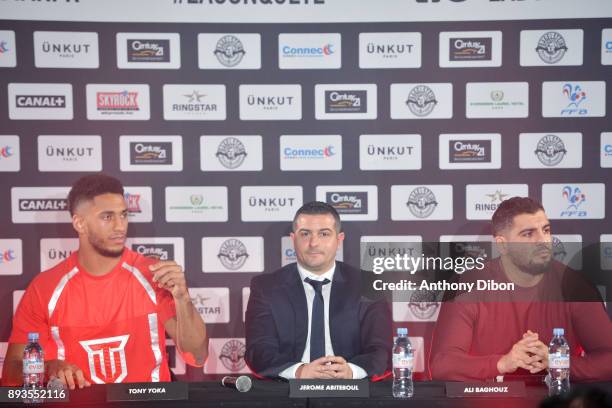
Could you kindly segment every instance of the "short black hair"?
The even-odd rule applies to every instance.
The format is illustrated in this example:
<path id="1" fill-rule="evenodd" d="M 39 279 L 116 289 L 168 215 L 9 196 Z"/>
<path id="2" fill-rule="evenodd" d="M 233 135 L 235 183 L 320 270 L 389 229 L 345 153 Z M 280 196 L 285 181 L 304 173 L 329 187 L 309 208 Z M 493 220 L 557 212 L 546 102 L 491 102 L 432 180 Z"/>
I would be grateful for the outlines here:
<path id="1" fill-rule="evenodd" d="M 329 214 L 333 216 L 335 223 L 335 228 L 338 233 L 341 231 L 341 224 L 340 217 L 338 213 L 334 207 L 324 202 L 316 201 L 312 201 L 303 205 L 296 213 L 293 220 L 293 230 L 295 233 L 296 227 L 296 222 L 298 217 L 303 214 L 308 215 L 320 215 Z"/>
<path id="2" fill-rule="evenodd" d="M 111 176 L 101 173 L 97 174 L 87 175 L 80 178 L 74 183 L 70 191 L 67 199 L 68 203 L 68 209 L 72 217 L 76 208 L 81 202 L 86 201 L 93 200 L 96 196 L 108 193 L 124 195 L 124 189 L 121 182 L 117 179 Z"/>
<path id="3" fill-rule="evenodd" d="M 492 223 L 491 227 L 493 236 L 497 235 L 504 229 L 512 225 L 514 219 L 517 215 L 526 214 L 534 214 L 540 211 L 544 211 L 543 206 L 538 202 L 528 197 L 513 197 L 503 201 L 497 208 L 492 217 Z"/>

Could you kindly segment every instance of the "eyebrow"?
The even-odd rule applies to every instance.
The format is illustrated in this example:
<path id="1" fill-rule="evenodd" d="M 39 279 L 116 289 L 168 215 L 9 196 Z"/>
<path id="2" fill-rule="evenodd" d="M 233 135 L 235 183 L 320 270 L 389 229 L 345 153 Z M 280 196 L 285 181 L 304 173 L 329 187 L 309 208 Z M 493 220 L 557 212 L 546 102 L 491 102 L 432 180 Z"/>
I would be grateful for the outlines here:
<path id="1" fill-rule="evenodd" d="M 538 229 L 536 228 L 529 228 L 522 230 L 518 233 L 521 234 L 522 234 L 526 232 L 532 232 Z M 550 228 L 550 222 L 542 227 L 542 229 Z"/>
<path id="2" fill-rule="evenodd" d="M 312 232 L 312 230 L 304 228 L 300 228 L 299 230 L 298 228 L 298 232 L 303 232 L 301 231 L 308 232 Z M 332 229 L 330 228 L 324 228 L 317 231 L 320 231 L 318 232 L 327 231 L 332 231 Z"/>

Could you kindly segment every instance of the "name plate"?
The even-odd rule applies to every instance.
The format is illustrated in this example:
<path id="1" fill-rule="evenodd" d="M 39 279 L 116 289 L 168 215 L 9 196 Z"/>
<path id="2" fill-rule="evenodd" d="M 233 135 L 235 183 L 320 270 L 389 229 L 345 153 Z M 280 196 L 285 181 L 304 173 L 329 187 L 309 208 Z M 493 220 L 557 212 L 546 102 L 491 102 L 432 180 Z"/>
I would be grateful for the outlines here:
<path id="1" fill-rule="evenodd" d="M 526 392 L 525 383 L 515 381 L 513 382 L 446 382 L 446 395 L 450 398 L 473 397 L 499 397 L 503 398 L 512 397 L 526 397 Z"/>
<path id="2" fill-rule="evenodd" d="M 369 382 L 367 379 L 351 380 L 336 380 L 314 379 L 303 380 L 298 379 L 289 381 L 290 385 L 289 398 L 329 398 L 340 397 L 363 398 L 368 398 L 370 394 L 369 389 Z"/>
<path id="3" fill-rule="evenodd" d="M 107 402 L 120 401 L 139 401 L 162 400 L 188 400 L 188 384 L 181 382 L 161 382 L 159 383 L 132 383 L 106 384 L 106 398 Z"/>

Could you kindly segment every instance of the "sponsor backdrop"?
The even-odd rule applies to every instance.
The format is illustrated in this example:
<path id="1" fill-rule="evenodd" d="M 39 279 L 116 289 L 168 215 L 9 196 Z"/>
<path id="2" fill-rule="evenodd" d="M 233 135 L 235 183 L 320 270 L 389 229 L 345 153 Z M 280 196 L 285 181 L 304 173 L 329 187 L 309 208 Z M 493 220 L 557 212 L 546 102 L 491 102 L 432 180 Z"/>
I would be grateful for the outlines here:
<path id="1" fill-rule="evenodd" d="M 248 372 L 244 359 L 244 314 L 251 278 L 296 260 L 289 236 L 291 219 L 302 203 L 316 199 L 333 204 L 341 214 L 347 238 L 337 257 L 357 266 L 361 242 L 397 242 L 466 241 L 454 252 L 480 254 L 489 239 L 488 219 L 504 198 L 528 195 L 542 201 L 554 225 L 556 256 L 575 267 L 612 269 L 612 246 L 604 244 L 599 257 L 583 259 L 564 247 L 564 242 L 591 244 L 612 241 L 611 187 L 607 186 L 612 165 L 609 82 L 612 60 L 612 7 L 600 1 L 575 11 L 570 2 L 534 1 L 364 1 L 351 18 L 343 0 L 223 2 L 169 0 L 100 8 L 93 0 L 68 2 L 3 1 L 0 28 L 0 123 L 0 356 L 4 352 L 11 328 L 11 315 L 30 279 L 68 256 L 78 245 L 66 208 L 65 198 L 71 183 L 84 173 L 104 171 L 123 180 L 131 220 L 129 246 L 140 253 L 184 264 L 194 304 L 206 321 L 211 339 L 210 357 L 203 370 L 184 366 L 170 342 L 167 347 L 176 373 L 194 381 L 208 374 Z M 440 306 L 435 296 L 393 304 L 395 326 L 408 326 L 418 355 L 418 376 L 426 370 L 428 346 Z M 452 16 L 463 21 L 442 21 L 441 16 Z"/>

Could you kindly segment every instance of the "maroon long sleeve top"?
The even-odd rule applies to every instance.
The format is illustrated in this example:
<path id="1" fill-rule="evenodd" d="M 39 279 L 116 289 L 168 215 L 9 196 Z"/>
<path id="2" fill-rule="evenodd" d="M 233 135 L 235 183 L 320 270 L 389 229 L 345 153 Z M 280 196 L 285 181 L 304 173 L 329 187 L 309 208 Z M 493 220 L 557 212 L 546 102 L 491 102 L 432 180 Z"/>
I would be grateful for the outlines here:
<path id="1" fill-rule="evenodd" d="M 529 288 L 516 287 L 513 292 L 476 292 L 464 293 L 443 304 L 433 336 L 430 363 L 431 377 L 435 380 L 471 381 L 492 379 L 499 375 L 496 364 L 528 330 L 538 333 L 540 340 L 548 345 L 552 337 L 553 328 L 563 328 L 571 350 L 570 373 L 571 381 L 612 381 L 612 324 L 602 301 L 593 300 L 600 295 L 584 295 L 591 290 L 575 272 L 556 262 L 536 286 Z M 479 279 L 491 279 L 497 282 L 510 282 L 503 271 L 500 260 L 493 260 L 483 271 L 472 271 L 460 280 L 474 282 Z M 575 291 L 571 301 L 561 301 L 568 289 Z M 514 374 L 529 375 L 528 371 L 519 368 Z"/>

